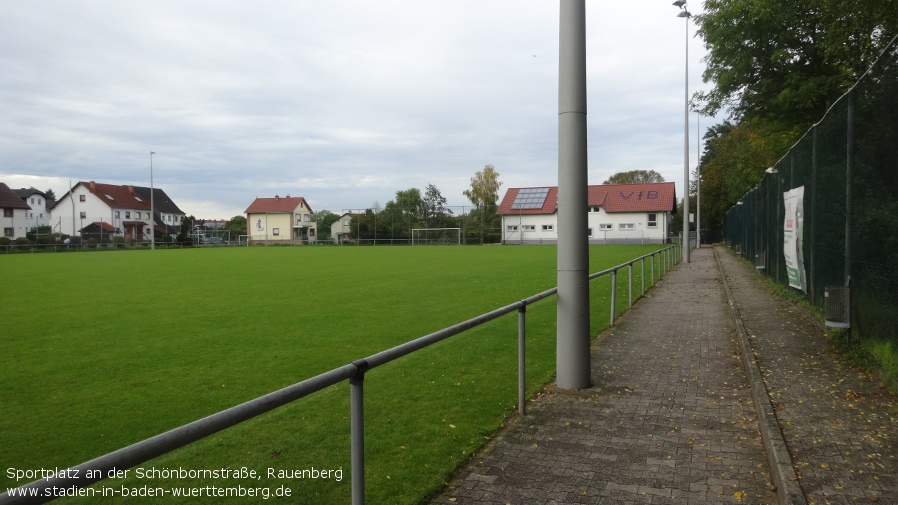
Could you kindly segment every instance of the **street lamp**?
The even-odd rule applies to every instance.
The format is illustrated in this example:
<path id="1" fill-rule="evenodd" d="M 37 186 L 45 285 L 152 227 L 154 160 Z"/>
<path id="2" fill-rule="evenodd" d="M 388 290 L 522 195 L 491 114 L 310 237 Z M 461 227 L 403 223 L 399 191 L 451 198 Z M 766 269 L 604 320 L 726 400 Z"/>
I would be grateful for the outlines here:
<path id="1" fill-rule="evenodd" d="M 151 192 L 150 196 L 151 210 L 150 222 L 151 250 L 155 250 L 154 229 L 155 220 L 154 213 L 154 196 L 153 173 L 153 155 L 156 153 L 151 151 L 150 154 L 150 172 Z"/>
<path id="2" fill-rule="evenodd" d="M 686 18 L 686 36 L 685 79 L 685 93 L 684 116 L 685 120 L 684 131 L 684 183 L 683 238 L 683 259 L 684 263 L 689 263 L 689 248 L 690 246 L 689 235 L 689 133 L 688 129 L 689 123 L 689 105 L 688 82 L 688 50 L 689 30 L 688 19 L 692 16 L 686 8 L 687 1 L 683 0 L 676 0 L 671 4 L 682 9 L 676 17 Z"/>

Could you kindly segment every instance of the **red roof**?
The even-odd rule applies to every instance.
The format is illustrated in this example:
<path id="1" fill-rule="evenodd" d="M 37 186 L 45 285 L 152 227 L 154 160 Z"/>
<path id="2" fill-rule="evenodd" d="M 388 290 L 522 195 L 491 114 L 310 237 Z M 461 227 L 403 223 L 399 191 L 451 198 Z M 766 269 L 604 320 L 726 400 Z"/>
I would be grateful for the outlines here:
<path id="1" fill-rule="evenodd" d="M 4 183 L 0 182 L 0 208 L 21 209 L 28 210 L 32 208 L 15 192 Z"/>
<path id="2" fill-rule="evenodd" d="M 588 186 L 588 206 L 599 206 L 609 213 L 640 212 L 670 212 L 675 213 L 676 209 L 675 183 L 671 182 L 657 183 L 625 184 L 593 185 Z M 537 188 L 509 188 L 499 206 L 496 214 L 501 215 L 551 214 L 557 210 L 557 199 L 558 187 L 546 187 L 548 191 L 542 207 L 537 208 L 513 209 L 512 205 L 522 189 L 539 189 Z"/>
<path id="3" fill-rule="evenodd" d="M 95 221 L 91 223 L 91 224 L 108 232 L 112 233 L 116 231 L 116 229 L 111 223 L 105 222 L 99 222 Z"/>
<path id="4" fill-rule="evenodd" d="M 96 196 L 100 200 L 107 204 L 110 208 L 116 208 L 137 209 L 150 210 L 150 202 L 144 199 L 134 192 L 134 187 L 125 185 L 114 185 L 99 183 L 82 181 L 77 184 L 80 185 Z"/>
<path id="5" fill-rule="evenodd" d="M 311 208 L 303 197 L 276 197 L 272 198 L 256 198 L 252 204 L 245 210 L 244 214 L 265 213 L 289 213 L 295 211 L 303 203 L 311 212 Z"/>

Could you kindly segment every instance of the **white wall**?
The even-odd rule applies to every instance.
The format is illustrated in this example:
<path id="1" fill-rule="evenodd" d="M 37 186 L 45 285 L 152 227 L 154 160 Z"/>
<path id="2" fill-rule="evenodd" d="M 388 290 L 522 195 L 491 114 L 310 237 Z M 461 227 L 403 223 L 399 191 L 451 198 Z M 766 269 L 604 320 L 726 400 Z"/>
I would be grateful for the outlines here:
<path id="1" fill-rule="evenodd" d="M 12 209 L 12 217 L 5 217 L 5 212 L 0 211 L 0 236 L 6 237 L 12 240 L 21 237 L 25 237 L 28 230 L 30 230 L 28 223 L 27 213 L 32 211 L 22 209 Z M 12 233 L 10 236 L 6 233 L 11 229 Z"/>
<path id="2" fill-rule="evenodd" d="M 70 235 L 78 235 L 81 228 L 95 221 L 110 223 L 123 232 L 123 221 L 139 221 L 144 223 L 144 233 L 148 234 L 151 221 L 149 209 L 117 208 L 111 208 L 82 185 L 77 185 L 72 192 L 65 195 L 53 208 L 51 226 L 54 232 Z M 85 201 L 80 201 L 83 194 Z M 74 213 L 74 226 L 73 223 L 73 211 Z M 80 217 L 83 211 L 84 217 Z M 74 200 L 74 210 L 72 202 Z"/>
<path id="3" fill-rule="evenodd" d="M 656 218 L 654 227 L 649 224 L 649 213 L 608 213 L 597 207 L 595 211 L 589 212 L 587 221 L 592 233 L 589 239 L 590 243 L 662 243 L 668 235 L 670 218 L 669 213 L 661 212 L 654 213 Z M 508 215 L 502 216 L 503 243 L 513 244 L 556 243 L 558 238 L 557 213 L 548 215 L 544 214 L 532 215 Z"/>

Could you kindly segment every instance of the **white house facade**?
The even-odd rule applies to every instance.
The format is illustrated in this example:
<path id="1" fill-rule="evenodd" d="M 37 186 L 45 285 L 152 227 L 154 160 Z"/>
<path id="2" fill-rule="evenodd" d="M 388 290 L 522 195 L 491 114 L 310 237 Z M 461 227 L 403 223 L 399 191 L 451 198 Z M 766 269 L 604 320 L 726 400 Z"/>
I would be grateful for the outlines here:
<path id="1" fill-rule="evenodd" d="M 356 216 L 356 214 L 348 213 L 344 213 L 340 218 L 332 223 L 330 227 L 330 236 L 334 243 L 343 243 L 351 234 L 350 225 L 351 227 L 352 218 Z"/>
<path id="2" fill-rule="evenodd" d="M 47 202 L 46 194 L 42 191 L 32 188 L 24 188 L 14 190 L 28 205 L 30 209 L 26 215 L 27 221 L 27 228 L 30 229 L 40 226 L 48 226 L 51 220 Z"/>
<path id="3" fill-rule="evenodd" d="M 2 228 L 2 233 L 0 236 L 13 240 L 20 237 L 25 237 L 28 230 L 30 231 L 28 214 L 34 210 L 16 193 L 12 190 L 4 183 L 0 182 L 0 212 L 2 212 L 2 217 L 0 217 L 0 228 Z"/>
<path id="4" fill-rule="evenodd" d="M 664 243 L 669 240 L 671 216 L 676 210 L 675 183 L 645 183 L 639 184 L 592 185 L 588 189 L 587 228 L 589 244 L 623 244 Z M 558 235 L 557 204 L 558 187 L 538 187 L 534 188 L 509 188 L 500 204 L 497 213 L 502 219 L 502 242 L 506 244 L 524 244 L 557 243 Z"/>
<path id="5" fill-rule="evenodd" d="M 317 241 L 317 224 L 314 217 L 314 213 L 303 197 L 281 197 L 277 195 L 273 198 L 257 198 L 245 211 L 247 218 L 247 232 L 250 242 L 277 243 L 312 243 Z"/>
<path id="6" fill-rule="evenodd" d="M 155 188 L 152 194 L 156 220 L 151 214 L 150 188 L 106 184 L 81 181 L 73 187 L 51 207 L 53 231 L 72 236 L 77 235 L 96 234 L 102 239 L 104 233 L 140 241 L 149 240 L 155 226 L 157 236 L 165 233 L 166 228 L 177 229 L 185 216 L 160 188 Z"/>

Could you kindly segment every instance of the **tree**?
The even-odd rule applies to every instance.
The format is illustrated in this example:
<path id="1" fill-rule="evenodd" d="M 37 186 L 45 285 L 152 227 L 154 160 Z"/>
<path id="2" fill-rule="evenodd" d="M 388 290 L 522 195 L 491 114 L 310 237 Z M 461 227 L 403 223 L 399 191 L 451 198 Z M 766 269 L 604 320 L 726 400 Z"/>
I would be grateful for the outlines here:
<path id="1" fill-rule="evenodd" d="M 177 238 L 178 242 L 192 243 L 192 234 L 193 224 L 197 219 L 192 215 L 183 219 L 182 220 Z"/>
<path id="2" fill-rule="evenodd" d="M 247 226 L 246 217 L 243 215 L 237 215 L 228 220 L 224 227 L 231 232 L 232 240 L 237 239 L 241 235 L 247 235 Z"/>
<path id="3" fill-rule="evenodd" d="M 424 202 L 419 189 L 415 188 L 408 188 L 410 189 L 397 191 L 395 201 L 396 205 L 400 207 L 406 215 L 415 218 L 417 218 L 423 214 Z"/>
<path id="4" fill-rule="evenodd" d="M 631 170 L 633 171 L 620 172 L 613 175 L 603 182 L 603 184 L 624 184 L 647 183 L 656 183 L 665 181 L 663 177 L 657 172 L 653 170 Z"/>
<path id="5" fill-rule="evenodd" d="M 429 218 L 439 216 L 445 213 L 445 205 L 447 202 L 446 198 L 442 196 L 438 188 L 432 184 L 428 184 L 423 198 L 425 215 L 424 214 L 425 227 L 429 227 Z"/>
<path id="6" fill-rule="evenodd" d="M 57 197 L 52 189 L 48 189 L 45 193 L 45 197 L 46 207 L 49 209 L 55 202 Z"/>
<path id="7" fill-rule="evenodd" d="M 770 166 L 856 82 L 898 32 L 898 0 L 796 0 L 789 2 L 774 0 L 705 0 L 703 14 L 695 17 L 699 32 L 708 50 L 703 81 L 713 83 L 712 90 L 694 95 L 694 99 L 705 115 L 728 109 L 732 121 L 709 130 L 705 137 L 708 141 L 701 160 L 702 188 L 702 221 L 714 234 L 722 225 L 723 214 L 762 178 L 765 169 Z"/>
<path id="8" fill-rule="evenodd" d="M 470 181 L 470 188 L 462 193 L 477 207 L 486 209 L 497 204 L 498 198 L 498 193 L 501 183 L 498 179 L 500 174 L 496 171 L 493 165 L 487 164 L 482 171 L 477 171 Z"/>
<path id="9" fill-rule="evenodd" d="M 501 183 L 498 179 L 499 175 L 492 164 L 487 164 L 482 171 L 477 171 L 470 181 L 471 188 L 462 192 L 477 208 L 479 220 L 474 223 L 479 223 L 481 244 L 486 242 L 486 230 L 498 227 L 500 219 L 496 214 L 498 198 L 498 193 Z"/>
<path id="10" fill-rule="evenodd" d="M 730 108 L 735 119 L 759 117 L 795 125 L 802 131 L 819 119 L 833 102 L 856 81 L 898 31 L 898 6 L 896 0 L 795 0 L 787 3 L 777 0 L 705 0 L 703 14 L 696 17 L 699 35 L 704 39 L 708 52 L 703 80 L 715 84 L 711 91 L 695 95 L 706 114 L 711 115 L 724 108 Z"/>
<path id="11" fill-rule="evenodd" d="M 340 219 L 340 216 L 328 210 L 320 210 L 316 215 L 316 224 L 319 241 L 324 240 L 329 240 L 331 227 L 332 224 Z M 323 234 L 325 238 L 321 238 Z"/>

